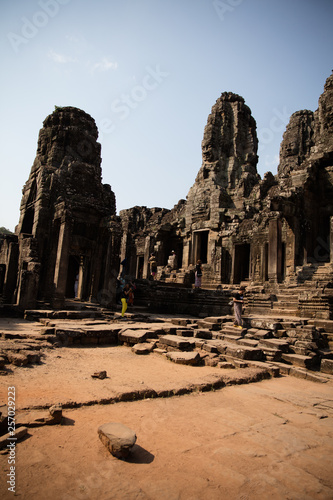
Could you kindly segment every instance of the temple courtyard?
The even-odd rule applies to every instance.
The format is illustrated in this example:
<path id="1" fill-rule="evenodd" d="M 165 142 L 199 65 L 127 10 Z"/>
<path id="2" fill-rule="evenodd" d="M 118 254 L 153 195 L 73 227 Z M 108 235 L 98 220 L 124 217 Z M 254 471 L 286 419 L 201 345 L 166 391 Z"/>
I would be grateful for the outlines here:
<path id="1" fill-rule="evenodd" d="M 209 330 L 195 324 L 191 318 L 130 315 L 124 321 L 117 313 L 108 319 L 34 318 L 34 312 L 30 312 L 29 320 L 20 318 L 0 318 L 2 353 L 10 345 L 12 354 L 11 363 L 3 366 L 0 387 L 1 404 L 8 403 L 10 391 L 15 393 L 15 421 L 17 429 L 27 428 L 25 436 L 15 442 L 15 493 L 8 490 L 9 461 L 13 454 L 4 446 L 0 452 L 0 482 L 1 498 L 41 499 L 136 499 L 140 500 L 207 499 L 331 499 L 333 495 L 333 377 L 329 374 L 312 372 L 302 368 L 278 370 L 271 363 L 233 358 L 228 350 L 224 351 L 225 361 L 212 348 L 219 345 L 215 328 Z M 111 455 L 98 436 L 99 425 L 118 421 L 136 432 L 137 440 L 128 458 L 121 460 Z M 50 417 L 50 409 L 54 404 L 62 408 L 62 417 L 57 424 Z M 171 340 L 183 346 L 192 339 L 197 345 L 182 351 L 171 345 Z M 200 353 L 200 362 L 186 364 L 194 351 Z M 140 352 L 139 345 L 152 344 L 153 350 Z M 184 330 L 201 331 L 201 335 L 185 336 Z M 30 352 L 30 362 L 24 362 L 24 352 Z M 202 339 L 208 331 L 212 332 L 213 339 Z M 108 324 L 109 344 L 105 343 Z M 118 342 L 111 341 L 116 331 Z"/>

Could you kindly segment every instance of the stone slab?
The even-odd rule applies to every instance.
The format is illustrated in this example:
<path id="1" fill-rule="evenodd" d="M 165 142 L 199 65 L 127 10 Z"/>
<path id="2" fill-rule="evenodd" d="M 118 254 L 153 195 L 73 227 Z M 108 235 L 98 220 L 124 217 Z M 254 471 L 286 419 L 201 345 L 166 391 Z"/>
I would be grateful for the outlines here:
<path id="1" fill-rule="evenodd" d="M 280 350 L 284 353 L 288 353 L 289 349 L 289 343 L 281 339 L 272 339 L 264 338 L 260 340 L 260 342 L 259 346 L 268 347 L 274 349 Z"/>
<path id="2" fill-rule="evenodd" d="M 178 364 L 192 365 L 196 365 L 201 359 L 201 358 L 198 352 L 171 352 L 167 353 L 167 358 L 174 362 Z"/>
<path id="3" fill-rule="evenodd" d="M 28 431 L 28 427 L 18 427 L 12 434 L 8 433 L 0 437 L 0 449 L 6 448 L 8 444 L 15 443 L 17 439 L 18 440 L 22 438 L 26 435 Z"/>
<path id="4" fill-rule="evenodd" d="M 195 341 L 187 338 L 186 339 L 182 337 L 170 335 L 168 335 L 160 337 L 159 342 L 160 344 L 165 345 L 172 347 L 174 347 L 180 350 L 189 350 L 195 347 Z"/>
<path id="5" fill-rule="evenodd" d="M 121 331 L 119 334 L 119 341 L 122 342 L 129 344 L 136 344 L 141 342 L 145 342 L 145 340 L 149 337 L 151 333 L 150 331 L 145 329 L 143 330 L 138 330 L 126 329 L 128 330 Z"/>
<path id="6" fill-rule="evenodd" d="M 244 360 L 257 360 L 259 361 L 263 359 L 263 351 L 259 348 L 245 347 L 244 345 L 243 347 L 239 346 L 234 346 L 230 347 L 230 345 L 226 350 L 226 354 L 235 358 L 241 359 Z"/>
<path id="7" fill-rule="evenodd" d="M 136 441 L 137 437 L 134 431 L 128 427 L 123 424 L 119 423 L 108 423 L 101 425 L 98 429 L 98 434 L 100 439 L 104 445 L 109 451 L 112 455 L 118 458 L 127 458 L 130 452 Z"/>
<path id="8" fill-rule="evenodd" d="M 300 367 L 309 369 L 309 368 L 313 367 L 314 361 L 313 357 L 306 356 L 297 354 L 290 354 L 282 353 L 282 359 L 287 362 L 293 365 L 299 366 Z"/>
<path id="9" fill-rule="evenodd" d="M 154 347 L 154 345 L 153 343 L 143 342 L 145 343 L 140 343 L 136 344 L 132 347 L 132 351 L 136 354 L 140 354 L 145 355 L 149 354 L 153 351 Z"/>
<path id="10" fill-rule="evenodd" d="M 331 359 L 322 359 L 321 362 L 320 371 L 324 373 L 331 374 L 333 375 L 333 360 Z"/>

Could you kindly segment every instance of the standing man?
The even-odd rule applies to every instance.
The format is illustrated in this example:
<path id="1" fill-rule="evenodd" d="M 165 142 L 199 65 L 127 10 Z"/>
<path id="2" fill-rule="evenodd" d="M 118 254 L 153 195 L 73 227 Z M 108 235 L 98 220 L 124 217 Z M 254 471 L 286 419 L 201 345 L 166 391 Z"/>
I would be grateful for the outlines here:
<path id="1" fill-rule="evenodd" d="M 245 287 L 241 285 L 239 292 L 236 292 L 235 296 L 233 297 L 233 301 L 235 317 L 234 327 L 240 328 L 241 329 L 243 328 L 242 323 L 242 319 L 241 317 L 243 308 L 244 300 Z"/>

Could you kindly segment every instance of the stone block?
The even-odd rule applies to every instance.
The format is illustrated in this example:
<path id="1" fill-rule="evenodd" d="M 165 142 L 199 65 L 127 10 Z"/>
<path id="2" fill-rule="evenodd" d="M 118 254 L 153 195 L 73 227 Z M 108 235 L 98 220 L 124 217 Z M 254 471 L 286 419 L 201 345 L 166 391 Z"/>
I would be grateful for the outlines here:
<path id="1" fill-rule="evenodd" d="M 119 334 L 119 341 L 128 344 L 133 344 L 133 345 L 141 342 L 145 342 L 146 340 L 150 334 L 149 330 L 136 330 L 126 329 L 128 330 L 121 331 Z"/>
<path id="2" fill-rule="evenodd" d="M 281 328 L 281 323 L 267 319 L 262 318 L 264 319 L 251 319 L 251 327 L 253 328 L 257 328 L 262 330 L 266 330 L 275 331 Z"/>
<path id="3" fill-rule="evenodd" d="M 109 423 L 101 425 L 98 429 L 98 434 L 100 439 L 104 445 L 112 455 L 118 458 L 127 458 L 130 452 L 136 441 L 137 437 L 134 431 L 128 427 L 120 423 Z"/>
<path id="4" fill-rule="evenodd" d="M 190 328 L 186 329 L 176 329 L 176 335 L 183 337 L 192 337 L 194 333 L 194 330 Z"/>
<path id="5" fill-rule="evenodd" d="M 94 372 L 91 376 L 92 378 L 105 379 L 107 377 L 107 373 L 104 369 L 104 371 Z"/>
<path id="6" fill-rule="evenodd" d="M 321 372 L 333 375 L 333 359 L 322 359 L 321 361 L 320 370 Z"/>
<path id="7" fill-rule="evenodd" d="M 154 344 L 146 342 L 142 343 L 135 344 L 132 348 L 132 351 L 136 354 L 140 354 L 144 355 L 149 354 L 153 351 L 154 347 Z"/>
<path id="8" fill-rule="evenodd" d="M 263 330 L 257 329 L 255 333 L 253 334 L 253 338 L 257 339 L 258 340 L 270 338 L 273 336 L 271 331 L 267 330 Z"/>
<path id="9" fill-rule="evenodd" d="M 261 349 L 257 348 L 234 346 L 230 347 L 230 345 L 226 350 L 226 354 L 235 358 L 241 359 L 244 360 L 262 360 L 263 358 L 263 352 Z"/>
<path id="10" fill-rule="evenodd" d="M 243 345 L 249 347 L 257 347 L 259 342 L 258 340 L 247 339 L 245 338 L 241 338 L 238 340 L 238 344 Z"/>
<path id="11" fill-rule="evenodd" d="M 196 365 L 201 359 L 201 358 L 198 352 L 169 352 L 171 353 L 167 353 L 167 358 L 174 362 L 178 364 L 191 365 Z"/>
<path id="12" fill-rule="evenodd" d="M 309 369 L 313 367 L 314 363 L 314 359 L 313 357 L 295 354 L 290 354 L 282 353 L 282 359 L 288 363 L 290 364 Z"/>
<path id="13" fill-rule="evenodd" d="M 185 350 L 185 351 L 193 349 L 195 346 L 195 340 L 185 339 L 181 337 L 170 335 L 165 335 L 167 336 L 160 337 L 159 342 L 162 346 L 165 345 L 176 348 L 180 350 Z"/>
<path id="14" fill-rule="evenodd" d="M 264 338 L 260 340 L 260 342 L 259 346 L 264 347 L 262 348 L 267 347 L 278 350 L 282 351 L 284 353 L 288 353 L 289 349 L 289 343 L 283 340 L 279 339 Z"/>
<path id="15" fill-rule="evenodd" d="M 28 364 L 28 357 L 27 353 L 19 352 L 15 352 L 9 351 L 6 353 L 8 361 L 16 366 L 24 366 Z"/>
<path id="16" fill-rule="evenodd" d="M 194 332 L 194 338 L 207 339 L 207 340 L 212 339 L 212 333 L 210 330 L 206 329 L 199 329 Z"/>
<path id="17" fill-rule="evenodd" d="M 21 439 L 27 434 L 29 428 L 25 427 L 19 427 L 14 431 L 13 436 L 10 432 L 0 437 L 0 449 L 6 448 L 9 443 L 17 442 L 15 441 Z M 14 441 L 10 440 L 14 438 L 16 438 Z"/>
<path id="18" fill-rule="evenodd" d="M 235 365 L 233 363 L 225 361 L 222 361 L 218 362 L 218 367 L 222 369 L 235 369 Z"/>

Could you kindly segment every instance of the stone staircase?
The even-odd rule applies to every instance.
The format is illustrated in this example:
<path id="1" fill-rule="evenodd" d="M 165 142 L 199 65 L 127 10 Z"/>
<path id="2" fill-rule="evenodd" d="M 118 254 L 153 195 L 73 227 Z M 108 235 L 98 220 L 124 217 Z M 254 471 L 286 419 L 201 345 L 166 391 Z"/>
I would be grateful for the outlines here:
<path id="1" fill-rule="evenodd" d="M 333 267 L 331 262 L 323 263 L 316 262 L 314 263 L 310 263 L 300 267 L 296 268 L 297 283 L 302 284 L 305 286 L 318 288 L 322 289 L 328 287 L 333 287 Z"/>

